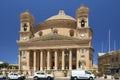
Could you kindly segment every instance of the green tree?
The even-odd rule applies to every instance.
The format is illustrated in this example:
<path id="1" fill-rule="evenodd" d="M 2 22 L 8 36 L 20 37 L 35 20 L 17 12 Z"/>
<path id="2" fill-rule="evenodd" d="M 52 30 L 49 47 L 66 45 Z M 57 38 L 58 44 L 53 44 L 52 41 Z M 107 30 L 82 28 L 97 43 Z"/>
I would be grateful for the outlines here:
<path id="1" fill-rule="evenodd" d="M 6 63 L 2 63 L 1 65 L 0 63 L 0 68 L 8 68 L 8 65 L 10 64 Z"/>

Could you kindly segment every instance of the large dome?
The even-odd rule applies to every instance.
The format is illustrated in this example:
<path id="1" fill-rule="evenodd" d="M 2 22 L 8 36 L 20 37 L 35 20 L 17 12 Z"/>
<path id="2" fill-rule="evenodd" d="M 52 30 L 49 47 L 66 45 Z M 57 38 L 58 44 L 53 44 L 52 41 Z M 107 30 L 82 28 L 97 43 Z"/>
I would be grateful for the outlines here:
<path id="1" fill-rule="evenodd" d="M 63 10 L 60 10 L 58 14 L 51 17 L 47 19 L 43 22 L 37 25 L 36 26 L 34 29 L 34 33 L 40 30 L 44 30 L 49 28 L 49 29 L 54 27 L 55 28 L 76 28 L 77 24 L 75 19 L 72 17 L 65 14 Z"/>
<path id="2" fill-rule="evenodd" d="M 73 17 L 66 15 L 64 11 L 62 10 L 60 10 L 58 14 L 51 17 L 46 20 L 46 21 L 51 20 L 53 20 L 58 19 L 56 20 L 60 19 L 64 19 L 75 20 Z"/>

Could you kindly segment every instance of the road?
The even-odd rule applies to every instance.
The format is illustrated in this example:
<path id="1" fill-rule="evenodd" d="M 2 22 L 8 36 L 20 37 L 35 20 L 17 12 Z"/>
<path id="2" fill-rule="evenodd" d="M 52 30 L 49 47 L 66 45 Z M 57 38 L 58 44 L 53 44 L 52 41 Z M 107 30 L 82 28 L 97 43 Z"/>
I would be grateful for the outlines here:
<path id="1" fill-rule="evenodd" d="M 59 77 L 53 79 L 56 80 L 70 80 L 70 78 L 64 77 L 57 78 Z M 102 79 L 99 78 L 94 80 L 116 80 L 114 79 L 106 79 L 100 78 Z M 35 80 L 32 78 L 28 78 L 25 80 Z M 9 79 L 5 79 L 4 80 L 8 80 Z M 3 80 L 3 79 L 0 79 L 1 80 Z M 119 78 L 118 80 L 120 80 Z"/>
<path id="2" fill-rule="evenodd" d="M 56 78 L 53 80 L 71 80 L 68 78 Z M 113 79 L 94 79 L 97 80 L 115 80 Z M 29 79 L 25 79 L 28 80 L 34 80 L 31 78 L 27 78 Z"/>

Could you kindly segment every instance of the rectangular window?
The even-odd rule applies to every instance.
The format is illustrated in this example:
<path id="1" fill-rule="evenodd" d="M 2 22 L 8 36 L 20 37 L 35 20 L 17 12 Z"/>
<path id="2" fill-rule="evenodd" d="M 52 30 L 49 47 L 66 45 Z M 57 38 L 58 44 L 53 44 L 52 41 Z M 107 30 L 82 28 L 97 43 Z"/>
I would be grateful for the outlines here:
<path id="1" fill-rule="evenodd" d="M 84 53 L 84 49 L 82 49 L 82 55 Z"/>
<path id="2" fill-rule="evenodd" d="M 114 62 L 114 58 L 113 57 L 111 61 Z"/>

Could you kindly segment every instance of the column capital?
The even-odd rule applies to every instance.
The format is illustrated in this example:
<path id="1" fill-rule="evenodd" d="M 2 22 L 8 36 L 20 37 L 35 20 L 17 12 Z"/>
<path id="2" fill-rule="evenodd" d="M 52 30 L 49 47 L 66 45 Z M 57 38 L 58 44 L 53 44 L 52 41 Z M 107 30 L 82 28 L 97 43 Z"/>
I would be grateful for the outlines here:
<path id="1" fill-rule="evenodd" d="M 47 52 L 51 50 L 50 49 L 46 49 Z"/>

